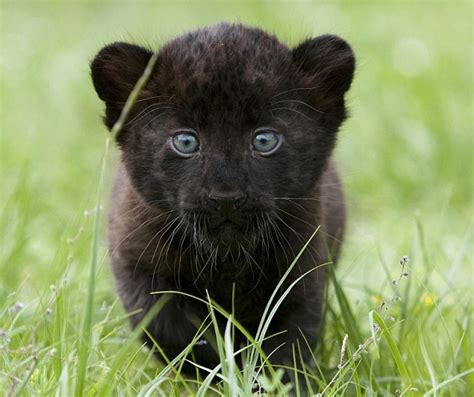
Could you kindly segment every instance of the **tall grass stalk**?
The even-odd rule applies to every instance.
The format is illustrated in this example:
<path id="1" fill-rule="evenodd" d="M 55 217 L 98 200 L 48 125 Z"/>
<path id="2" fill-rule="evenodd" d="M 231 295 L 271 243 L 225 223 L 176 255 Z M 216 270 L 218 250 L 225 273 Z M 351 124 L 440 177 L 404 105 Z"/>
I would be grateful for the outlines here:
<path id="1" fill-rule="evenodd" d="M 110 134 L 106 139 L 100 170 L 96 199 L 90 255 L 90 271 L 88 281 L 88 291 L 86 307 L 84 318 L 82 324 L 78 348 L 78 365 L 77 369 L 75 393 L 76 397 L 81 397 L 84 392 L 84 385 L 87 369 L 88 359 L 90 354 L 92 323 L 96 282 L 96 276 L 98 257 L 98 252 L 100 237 L 101 212 L 103 192 L 107 167 L 107 162 L 109 154 L 110 141 L 115 138 L 122 129 L 133 106 L 138 98 L 140 93 L 146 84 L 150 76 L 156 62 L 158 54 L 154 53 L 150 58 L 143 73 L 135 85 L 125 104 L 117 121 L 113 126 Z"/>

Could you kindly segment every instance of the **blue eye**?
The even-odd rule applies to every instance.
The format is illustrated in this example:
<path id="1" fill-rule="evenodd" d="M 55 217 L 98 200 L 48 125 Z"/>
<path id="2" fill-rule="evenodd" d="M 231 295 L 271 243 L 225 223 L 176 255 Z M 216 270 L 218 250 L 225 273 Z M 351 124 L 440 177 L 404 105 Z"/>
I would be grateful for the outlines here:
<path id="1" fill-rule="evenodd" d="M 260 129 L 257 130 L 253 140 L 253 148 L 262 154 L 268 154 L 276 150 L 279 145 L 280 141 L 280 137 L 274 130 L 268 129 Z"/>
<path id="2" fill-rule="evenodd" d="M 190 155 L 198 151 L 199 147 L 199 142 L 195 134 L 185 131 L 187 132 L 181 132 L 173 136 L 172 141 L 172 146 L 179 154 L 184 155 Z"/>

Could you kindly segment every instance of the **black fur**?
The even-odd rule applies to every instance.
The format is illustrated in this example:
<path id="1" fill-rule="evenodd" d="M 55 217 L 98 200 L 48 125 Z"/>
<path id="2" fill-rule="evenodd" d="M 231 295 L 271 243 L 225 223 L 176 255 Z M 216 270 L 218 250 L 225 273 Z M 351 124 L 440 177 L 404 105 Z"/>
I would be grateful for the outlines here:
<path id="1" fill-rule="evenodd" d="M 352 81 L 355 65 L 352 50 L 341 38 L 326 35 L 307 40 L 292 50 L 262 30 L 237 25 L 221 24 L 190 33 L 171 41 L 160 50 L 156 66 L 125 127 L 117 138 L 122 157 L 111 201 L 109 235 L 112 265 L 121 298 L 127 311 L 144 310 L 131 318 L 134 326 L 160 297 L 151 291 L 178 290 L 204 298 L 207 290 L 212 298 L 230 312 L 232 308 L 232 291 L 235 287 L 235 317 L 253 334 L 269 297 L 287 267 L 319 224 L 320 230 L 291 273 L 285 288 L 302 273 L 338 256 L 344 225 L 344 204 L 339 182 L 330 158 L 338 129 L 346 116 L 344 96 Z M 264 345 L 267 353 L 284 343 L 271 358 L 277 364 L 291 362 L 291 346 L 303 333 L 312 345 L 317 341 L 326 271 L 322 268 L 311 273 L 294 288 L 272 322 L 270 333 L 288 331 Z M 153 52 L 127 43 L 114 43 L 101 50 L 91 65 L 94 87 L 106 106 L 105 124 L 110 128 L 117 119 L 127 98 Z M 203 319 L 208 313 L 205 304 L 175 295 L 147 328 L 170 360 L 186 347 L 197 331 L 192 319 Z M 281 146 L 271 155 L 263 155 L 251 148 L 254 131 L 262 126 L 277 131 L 281 140 Z M 195 129 L 200 144 L 198 152 L 185 158 L 170 147 L 173 134 L 182 129 Z M 194 346 L 194 355 L 199 364 L 212 367 L 219 360 L 209 344 Z M 244 340 L 236 335 L 237 346 Z"/>

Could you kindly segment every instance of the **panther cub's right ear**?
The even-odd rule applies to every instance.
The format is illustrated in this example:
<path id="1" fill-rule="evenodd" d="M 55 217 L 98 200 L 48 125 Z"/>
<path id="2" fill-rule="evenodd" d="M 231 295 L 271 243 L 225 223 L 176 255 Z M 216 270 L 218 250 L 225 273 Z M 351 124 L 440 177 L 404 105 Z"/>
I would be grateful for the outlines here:
<path id="1" fill-rule="evenodd" d="M 150 58 L 153 52 L 144 48 L 134 45 L 122 42 L 117 42 L 109 45 L 100 50 L 90 65 L 91 71 L 91 75 L 94 87 L 100 99 L 106 103 L 106 125 L 110 128 L 117 119 L 127 99 L 134 87 L 136 83 L 143 73 Z"/>

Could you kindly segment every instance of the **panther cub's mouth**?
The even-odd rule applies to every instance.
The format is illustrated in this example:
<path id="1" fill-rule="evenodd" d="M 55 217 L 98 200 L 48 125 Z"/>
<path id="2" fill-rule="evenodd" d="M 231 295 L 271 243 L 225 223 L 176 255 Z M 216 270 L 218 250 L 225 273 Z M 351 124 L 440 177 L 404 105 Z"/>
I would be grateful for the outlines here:
<path id="1" fill-rule="evenodd" d="M 242 226 L 242 221 L 241 217 L 238 216 L 233 214 L 231 214 L 227 216 L 220 216 L 213 219 L 210 219 L 210 221 L 209 225 L 211 230 L 217 230 L 219 229 L 232 227 L 235 228 L 241 228 Z"/>

